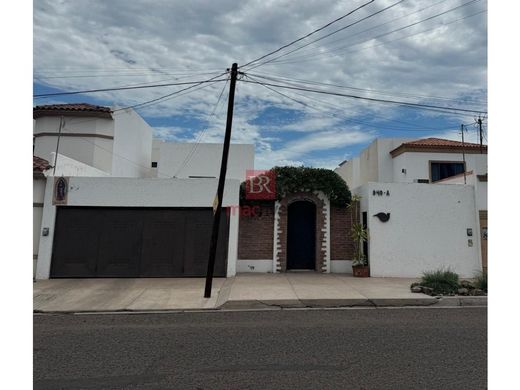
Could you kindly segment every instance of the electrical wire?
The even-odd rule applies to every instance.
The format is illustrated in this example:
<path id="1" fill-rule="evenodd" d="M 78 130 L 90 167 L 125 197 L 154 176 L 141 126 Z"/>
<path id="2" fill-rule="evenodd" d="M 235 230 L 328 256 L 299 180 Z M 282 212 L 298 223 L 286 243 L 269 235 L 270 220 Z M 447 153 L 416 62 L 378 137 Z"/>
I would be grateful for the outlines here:
<path id="1" fill-rule="evenodd" d="M 75 91 L 64 92 L 33 95 L 33 98 L 41 98 L 59 96 L 71 95 L 92 93 L 114 91 L 116 91 L 142 89 L 154 88 L 163 87 L 185 85 L 198 85 L 209 82 L 212 80 L 225 74 L 226 73 L 222 73 L 215 77 L 211 78 L 208 80 L 174 83 L 158 84 L 135 86 L 124 86 L 109 88 L 96 89 Z M 220 80 L 215 81 L 227 81 L 224 79 Z"/>
<path id="2" fill-rule="evenodd" d="M 100 149 L 112 155 L 123 159 L 129 162 L 138 167 L 146 169 L 149 172 L 153 172 L 153 168 L 144 166 L 132 160 L 131 160 L 126 157 L 116 153 L 97 144 L 86 138 L 82 137 L 76 137 L 83 141 L 91 144 L 95 147 Z M 157 171 L 157 175 L 166 178 L 170 178 L 170 176 L 161 172 L 158 167 Z M 82 123 L 93 121 L 98 119 L 96 118 L 91 119 L 74 123 L 76 125 Z M 213 115 L 224 90 L 225 86 L 221 92 L 218 99 L 217 104 L 212 114 Z M 126 107 L 113 111 L 121 111 L 127 109 L 131 107 Z M 70 126 L 69 129 L 70 131 Z"/>
<path id="3" fill-rule="evenodd" d="M 412 108 L 428 110 L 434 110 L 438 112 L 459 113 L 486 113 L 485 111 L 448 107 L 417 103 L 408 102 L 386 99 L 370 98 L 357 95 L 346 94 L 337 92 L 320 90 L 308 88 L 304 86 L 300 87 L 276 84 L 268 83 L 261 83 L 256 81 L 244 80 L 242 82 L 265 85 L 287 89 L 297 90 L 320 94 L 330 95 L 374 102 L 386 104 L 392 104 Z"/>
<path id="4" fill-rule="evenodd" d="M 341 38 L 329 41 L 325 44 L 329 45 L 338 42 L 344 42 L 346 38 L 351 38 L 362 34 L 379 28 L 386 25 L 393 23 L 397 21 L 419 13 L 436 6 L 447 1 L 448 0 L 442 0 L 435 3 L 431 4 L 426 7 L 420 9 L 411 13 L 403 15 L 399 17 L 395 18 L 383 23 L 378 24 L 374 26 L 358 32 L 351 34 L 346 37 Z M 317 49 L 314 47 L 309 47 L 302 50 L 302 52 L 307 52 Z M 298 53 L 301 54 L 303 53 Z"/>
<path id="5" fill-rule="evenodd" d="M 399 131 L 406 132 L 410 131 L 417 132 L 424 132 L 440 131 L 445 129 L 426 127 L 428 126 L 422 126 L 421 125 L 422 129 L 416 129 L 418 128 L 411 129 L 391 127 L 386 124 L 384 128 L 381 126 L 377 126 L 373 124 L 358 120 L 350 118 L 343 117 L 333 113 L 331 115 L 330 111 L 321 109 L 301 101 L 281 92 L 267 86 L 263 85 L 267 89 L 275 93 L 302 105 L 309 108 L 322 112 L 336 118 L 340 119 L 344 121 L 362 125 L 373 128 L 379 130 Z M 334 107 L 338 112 L 343 112 L 342 108 L 334 105 L 328 102 L 312 98 L 312 99 L 307 96 L 293 92 L 293 93 L 313 101 L 316 101 L 326 106 Z M 404 123 L 411 126 L 417 126 L 414 124 L 394 120 L 386 118 L 381 119 L 400 123 Z"/>
<path id="6" fill-rule="evenodd" d="M 438 26 L 414 33 L 407 35 L 394 39 L 376 44 L 355 49 L 352 50 L 342 51 L 343 49 L 352 47 L 357 46 L 370 41 L 374 39 L 372 38 L 368 39 L 355 44 L 346 46 L 335 50 L 331 50 L 327 52 L 319 53 L 312 56 L 301 57 L 299 60 L 289 60 L 277 62 L 271 64 L 289 64 L 309 62 L 316 61 L 321 61 L 320 56 L 331 55 L 331 56 L 336 52 L 343 52 L 341 54 L 354 53 L 382 46 L 419 35 L 437 30 L 439 29 L 458 22 L 478 15 L 487 12 L 487 9 L 485 9 L 458 19 L 453 20 L 449 22 L 443 23 Z"/>
<path id="7" fill-rule="evenodd" d="M 416 131 L 417 125 L 413 123 L 397 120 L 380 116 L 380 115 L 371 114 L 372 117 L 378 118 L 382 120 L 387 121 L 393 122 L 408 126 L 414 127 L 414 129 L 403 129 L 402 127 L 396 128 L 394 127 L 392 128 L 387 125 L 384 125 L 390 130 L 397 130 L 412 131 Z M 292 91 L 293 94 L 300 96 L 311 101 L 320 103 L 324 106 L 331 107 L 338 112 L 343 112 L 345 107 L 340 107 L 331 103 L 301 94 Z M 376 126 L 373 124 L 350 118 L 344 118 L 344 120 L 350 122 L 380 129 L 380 126 Z M 425 126 L 420 126 L 425 129 L 428 129 L 423 131 L 431 131 L 429 130 L 438 131 L 442 129 Z M 292 99 L 289 95 L 283 94 L 279 91 L 272 89 L 275 92 L 290 99 Z M 301 101 L 295 100 L 297 102 L 303 104 Z M 323 112 L 328 113 L 328 111 L 322 110 Z M 264 87 L 268 88 L 267 86 Z"/>
<path id="8" fill-rule="evenodd" d="M 51 76 L 44 74 L 39 74 L 34 78 L 47 79 L 60 79 L 83 78 L 93 78 L 116 77 L 130 77 L 153 76 L 178 76 L 181 78 L 191 77 L 195 75 L 206 75 L 213 74 L 218 72 L 218 70 L 211 72 L 204 72 L 182 73 L 174 73 L 156 72 L 152 71 L 144 73 L 116 74 L 112 72 L 109 74 L 102 74 L 96 73 L 80 75 L 71 75 Z"/>
<path id="9" fill-rule="evenodd" d="M 303 48 L 322 40 L 342 31 L 379 14 L 383 12 L 396 6 L 406 0 L 399 0 L 399 1 L 386 7 L 359 20 L 325 35 L 306 44 L 299 47 L 279 56 L 256 65 L 248 69 L 249 71 L 256 68 L 266 64 L 272 62 L 276 61 L 278 59 L 291 54 Z"/>
<path id="10" fill-rule="evenodd" d="M 284 49 L 294 44 L 307 38 L 320 31 L 345 18 L 359 10 L 374 2 L 374 0 L 370 0 L 369 2 L 365 3 L 351 11 L 315 30 L 279 48 L 253 60 L 248 62 L 239 68 L 243 68 L 248 66 L 263 59 Z"/>
<path id="11" fill-rule="evenodd" d="M 327 50 L 312 54 L 308 54 L 291 58 L 291 59 L 279 61 L 272 61 L 271 64 L 281 64 L 298 63 L 316 60 L 325 55 L 329 55 L 332 53 L 336 53 L 354 46 L 357 46 L 370 41 L 375 40 L 402 30 L 415 26 L 419 24 L 433 19 L 446 14 L 455 10 L 481 0 L 472 0 L 459 6 L 416 22 L 410 24 L 378 35 L 361 41 L 354 44 L 351 44 Z M 370 46 L 365 48 L 343 52 L 346 53 L 353 52 L 379 46 L 420 34 L 440 28 L 482 13 L 487 11 L 486 10 L 482 10 L 476 13 L 445 23 L 444 23 L 439 26 L 393 40 Z"/>
<path id="12" fill-rule="evenodd" d="M 116 153 L 108 149 L 103 147 L 88 139 L 83 137 L 75 137 L 81 140 L 91 144 L 95 147 L 104 151 L 112 155 L 125 160 L 136 166 L 147 170 L 147 172 L 152 172 L 153 168 L 142 165 L 132 160 L 131 160 L 126 157 Z M 157 173 L 158 176 L 161 175 L 166 178 L 170 177 L 162 173 L 158 170 Z"/>
<path id="13" fill-rule="evenodd" d="M 216 103 L 212 112 L 209 116 L 207 120 L 207 124 L 206 128 L 201 131 L 198 136 L 194 146 L 193 147 L 174 174 L 173 177 L 177 177 L 177 176 L 189 163 L 196 152 L 198 147 L 202 140 L 209 127 L 211 118 L 215 116 L 215 114 L 220 102 L 225 89 L 228 83 L 229 77 L 227 82 L 226 82 L 219 95 Z"/>
<path id="14" fill-rule="evenodd" d="M 132 109 L 138 106 L 141 108 L 166 101 L 172 99 L 192 93 L 208 87 L 213 84 L 209 83 L 201 86 L 197 88 L 196 87 L 192 89 L 188 92 L 182 93 L 180 92 L 186 91 L 188 88 L 182 90 L 176 91 L 174 96 L 170 96 L 173 94 L 166 95 L 159 98 L 154 99 L 150 100 L 137 104 L 116 109 L 111 112 L 113 117 L 121 114 L 128 109 Z M 76 125 L 96 121 L 98 118 L 91 118 L 83 120 L 73 123 Z M 164 99 L 163 101 L 157 101 L 160 99 Z M 218 76 L 222 76 L 224 73 Z"/>
<path id="15" fill-rule="evenodd" d="M 267 76 L 262 74 L 258 74 L 254 73 L 252 74 L 248 72 L 247 75 L 252 76 L 271 81 L 284 83 L 288 85 L 298 85 L 296 83 L 300 83 L 319 86 L 334 87 L 342 89 L 352 90 L 366 92 L 381 95 L 395 97 L 403 97 L 425 99 L 440 100 L 451 101 L 455 101 L 461 103 L 459 99 L 450 98 L 446 97 L 430 96 L 422 95 L 416 95 L 409 93 L 404 92 L 400 93 L 396 92 L 387 92 L 378 90 L 363 88 L 342 85 L 327 83 L 284 77 L 277 77 Z M 486 103 L 480 103 L 483 104 L 488 104 Z"/>
<path id="16" fill-rule="evenodd" d="M 131 108 L 133 109 L 139 107 L 147 107 L 153 104 L 169 100 L 176 95 L 189 90 L 201 86 L 197 90 L 203 89 L 203 88 L 214 84 L 221 81 L 227 81 L 225 80 L 215 80 L 211 81 L 211 80 L 224 75 L 227 72 L 218 75 L 213 78 L 188 87 L 182 89 L 169 94 L 164 95 L 160 97 L 136 104 L 120 109 L 113 111 L 125 110 Z M 178 96 L 185 95 L 183 94 Z M 205 83 L 205 85 L 201 85 Z"/>

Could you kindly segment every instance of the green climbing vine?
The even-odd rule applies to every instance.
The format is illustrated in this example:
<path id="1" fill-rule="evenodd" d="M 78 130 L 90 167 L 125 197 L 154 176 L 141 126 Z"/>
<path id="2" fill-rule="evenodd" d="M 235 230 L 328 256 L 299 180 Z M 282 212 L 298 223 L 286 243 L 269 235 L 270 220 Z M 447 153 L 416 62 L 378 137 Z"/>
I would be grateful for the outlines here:
<path id="1" fill-rule="evenodd" d="M 276 178 L 276 199 L 280 200 L 287 194 L 299 192 L 308 192 L 321 191 L 327 196 L 333 206 L 344 207 L 351 203 L 351 193 L 346 182 L 335 172 L 331 170 L 322 168 L 296 167 L 285 166 L 283 167 L 275 167 L 270 170 L 272 175 Z M 245 189 L 246 185 L 244 181 L 241 185 L 240 197 L 243 202 L 246 198 Z"/>

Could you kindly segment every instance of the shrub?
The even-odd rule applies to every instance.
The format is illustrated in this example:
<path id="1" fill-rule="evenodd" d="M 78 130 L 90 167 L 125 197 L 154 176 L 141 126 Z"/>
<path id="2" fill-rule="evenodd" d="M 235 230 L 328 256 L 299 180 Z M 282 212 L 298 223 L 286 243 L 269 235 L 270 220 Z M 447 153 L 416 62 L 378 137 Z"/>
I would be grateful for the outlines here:
<path id="1" fill-rule="evenodd" d="M 459 286 L 459 277 L 457 273 L 453 272 L 449 269 L 441 269 L 433 271 L 425 271 L 421 279 L 421 285 L 427 287 L 432 288 L 435 295 L 448 294 L 457 293 Z"/>
<path id="2" fill-rule="evenodd" d="M 475 277 L 475 281 L 474 282 L 475 288 L 481 289 L 482 290 L 486 292 L 488 291 L 487 280 L 487 271 L 481 271 L 483 272 L 479 272 Z"/>

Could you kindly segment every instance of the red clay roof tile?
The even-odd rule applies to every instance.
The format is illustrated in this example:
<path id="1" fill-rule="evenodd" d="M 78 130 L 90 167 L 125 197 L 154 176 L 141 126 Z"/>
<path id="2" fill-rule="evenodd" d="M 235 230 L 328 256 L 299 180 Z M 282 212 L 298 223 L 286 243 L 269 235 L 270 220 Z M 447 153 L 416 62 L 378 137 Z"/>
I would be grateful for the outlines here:
<path id="1" fill-rule="evenodd" d="M 42 105 L 33 107 L 33 118 L 37 118 L 42 116 L 51 115 L 65 114 L 69 113 L 74 114 L 91 114 L 98 115 L 104 117 L 110 117 L 112 112 L 110 108 L 102 106 L 94 105 L 86 103 L 76 103 L 72 104 L 62 104 Z"/>
<path id="2" fill-rule="evenodd" d="M 33 171 L 42 172 L 50 168 L 51 167 L 50 163 L 46 160 L 37 156 L 33 156 Z"/>
<path id="3" fill-rule="evenodd" d="M 466 142 L 463 144 L 462 142 L 458 141 L 436 138 L 431 137 L 431 138 L 420 139 L 413 141 L 405 142 L 390 152 L 390 154 L 394 157 L 406 151 L 418 151 L 425 150 L 432 151 L 461 152 L 463 148 L 467 152 L 478 152 L 480 149 L 480 144 Z M 482 145 L 482 149 L 484 153 L 487 153 L 487 145 Z"/>

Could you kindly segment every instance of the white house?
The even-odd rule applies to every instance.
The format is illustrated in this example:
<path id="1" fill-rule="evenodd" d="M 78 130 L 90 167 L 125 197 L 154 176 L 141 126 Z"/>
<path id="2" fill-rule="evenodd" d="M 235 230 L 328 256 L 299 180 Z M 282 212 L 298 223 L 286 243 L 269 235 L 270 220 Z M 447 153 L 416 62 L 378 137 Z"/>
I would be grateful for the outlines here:
<path id="1" fill-rule="evenodd" d="M 175 144 L 156 142 L 158 149 L 152 147 L 152 129 L 132 110 L 119 110 L 83 104 L 39 106 L 34 108 L 34 194 L 33 205 L 35 209 L 34 232 L 34 246 L 35 276 L 39 279 L 54 277 L 152 277 L 201 276 L 205 274 L 211 230 L 213 203 L 217 188 L 222 146 L 217 144 Z M 215 276 L 233 276 L 236 271 L 239 214 L 225 214 L 221 222 Z M 252 145 L 235 145 L 231 146 L 229 159 L 233 168 L 228 171 L 222 204 L 224 208 L 238 205 L 240 184 L 247 170 L 254 168 L 254 150 Z"/>
<path id="2" fill-rule="evenodd" d="M 155 177 L 196 178 L 218 178 L 220 171 L 220 162 L 223 150 L 223 144 L 209 143 L 181 143 L 167 142 L 163 140 L 153 139 L 152 164 Z M 231 144 L 229 153 L 226 177 L 229 179 L 237 179 L 243 181 L 246 177 L 246 170 L 254 168 L 254 145 L 250 144 Z"/>
<path id="3" fill-rule="evenodd" d="M 34 149 L 33 154 L 45 159 L 50 159 L 50 154 L 59 149 L 59 153 L 68 157 L 117 177 L 146 177 L 151 175 L 152 128 L 132 109 L 119 110 L 114 108 L 83 104 L 64 104 L 37 106 L 33 108 L 34 127 L 33 131 L 34 143 Z M 53 166 L 55 161 L 50 161 Z"/>
<path id="4" fill-rule="evenodd" d="M 355 194 L 361 196 L 362 221 L 368 229 L 370 237 L 365 249 L 369 261 L 371 276 L 399 276 L 418 277 L 423 271 L 449 267 L 464 277 L 470 277 L 487 266 L 487 146 L 433 138 L 416 140 L 402 139 L 377 139 L 356 157 L 341 164 L 335 171 L 345 179 Z"/>

